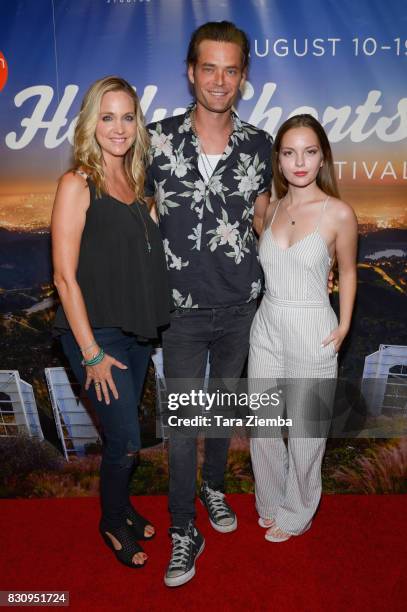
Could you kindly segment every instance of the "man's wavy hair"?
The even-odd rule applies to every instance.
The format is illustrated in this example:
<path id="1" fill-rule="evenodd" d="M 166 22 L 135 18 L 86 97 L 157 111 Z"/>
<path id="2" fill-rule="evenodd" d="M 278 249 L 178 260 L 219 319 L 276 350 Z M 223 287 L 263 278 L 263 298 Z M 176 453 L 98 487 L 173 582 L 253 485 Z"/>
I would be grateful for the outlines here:
<path id="1" fill-rule="evenodd" d="M 74 168 L 82 170 L 93 179 L 98 197 L 103 192 L 107 193 L 103 163 L 102 150 L 96 139 L 95 133 L 103 95 L 109 92 L 123 91 L 130 96 L 134 103 L 136 127 L 136 137 L 135 141 L 126 154 L 124 160 L 125 172 L 130 186 L 134 191 L 136 200 L 143 200 L 144 194 L 145 171 L 149 145 L 149 139 L 137 94 L 128 82 L 118 76 L 108 76 L 94 82 L 84 96 L 74 134 Z"/>
<path id="2" fill-rule="evenodd" d="M 323 157 L 323 165 L 319 170 L 317 175 L 316 182 L 319 188 L 328 195 L 334 197 L 340 197 L 335 174 L 333 159 L 331 148 L 328 138 L 324 129 L 320 123 L 311 114 L 299 114 L 287 119 L 280 127 L 278 131 L 273 145 L 272 154 L 272 160 L 273 180 L 276 197 L 280 199 L 284 197 L 288 190 L 288 183 L 281 170 L 279 160 L 279 155 L 283 136 L 291 129 L 304 127 L 309 128 L 315 133 L 320 145 Z"/>
<path id="3" fill-rule="evenodd" d="M 248 38 L 244 31 L 237 28 L 232 22 L 224 21 L 218 22 L 209 22 L 205 23 L 195 30 L 192 34 L 189 45 L 186 60 L 187 66 L 192 65 L 194 68 L 198 60 L 199 48 L 199 44 L 205 40 L 220 42 L 234 43 L 240 47 L 242 58 L 242 70 L 248 68 L 250 48 L 250 43 Z"/>

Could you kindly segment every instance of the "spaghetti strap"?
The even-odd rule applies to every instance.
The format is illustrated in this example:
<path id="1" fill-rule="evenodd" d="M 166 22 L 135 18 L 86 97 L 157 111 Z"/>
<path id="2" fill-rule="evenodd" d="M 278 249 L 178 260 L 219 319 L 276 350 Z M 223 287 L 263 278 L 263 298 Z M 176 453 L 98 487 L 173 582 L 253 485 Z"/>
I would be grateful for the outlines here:
<path id="1" fill-rule="evenodd" d="M 270 222 L 269 227 L 271 227 L 275 217 L 280 205 L 281 201 L 281 199 L 279 200 L 278 201 L 274 211 L 272 218 Z"/>
<path id="2" fill-rule="evenodd" d="M 318 219 L 316 227 L 315 232 L 319 231 L 319 229 L 320 223 L 326 208 L 330 196 L 327 196 L 327 197 L 324 203 L 320 214 Z"/>

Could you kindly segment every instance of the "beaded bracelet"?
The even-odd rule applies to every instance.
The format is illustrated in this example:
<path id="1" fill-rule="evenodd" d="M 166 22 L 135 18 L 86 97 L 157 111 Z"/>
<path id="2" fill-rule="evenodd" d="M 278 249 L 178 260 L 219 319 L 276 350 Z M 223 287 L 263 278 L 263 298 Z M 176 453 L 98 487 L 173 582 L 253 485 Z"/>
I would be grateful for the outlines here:
<path id="1" fill-rule="evenodd" d="M 93 357 L 90 359 L 83 359 L 82 361 L 82 365 L 85 366 L 93 366 L 99 364 L 103 359 L 105 355 L 103 348 L 100 348 L 99 352 Z"/>

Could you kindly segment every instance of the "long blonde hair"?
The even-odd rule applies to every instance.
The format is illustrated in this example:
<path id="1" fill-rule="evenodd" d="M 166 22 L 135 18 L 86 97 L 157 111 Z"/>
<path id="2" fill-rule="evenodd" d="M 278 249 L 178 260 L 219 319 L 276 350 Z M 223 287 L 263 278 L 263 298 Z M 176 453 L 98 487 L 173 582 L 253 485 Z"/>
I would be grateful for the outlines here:
<path id="1" fill-rule="evenodd" d="M 324 129 L 320 123 L 311 114 L 301 114 L 293 116 L 285 121 L 280 127 L 278 131 L 273 145 L 272 154 L 272 162 L 273 180 L 276 196 L 279 200 L 284 197 L 288 190 L 288 183 L 281 170 L 279 162 L 279 156 L 282 139 L 286 132 L 294 128 L 304 127 L 312 129 L 318 138 L 322 153 L 324 162 L 323 166 L 319 169 L 316 181 L 319 188 L 327 195 L 340 198 L 335 173 L 332 152 L 328 138 Z"/>
<path id="2" fill-rule="evenodd" d="M 93 179 L 98 197 L 103 192 L 107 192 L 104 172 L 102 151 L 96 139 L 95 134 L 102 98 L 105 93 L 117 91 L 122 91 L 128 94 L 134 102 L 136 127 L 136 137 L 135 141 L 124 157 L 124 168 L 130 186 L 134 191 L 136 200 L 143 200 L 144 196 L 145 169 L 148 155 L 149 143 L 149 137 L 146 129 L 137 94 L 128 82 L 118 76 L 108 76 L 94 82 L 84 96 L 74 134 L 74 163 L 75 169 L 81 169 Z"/>

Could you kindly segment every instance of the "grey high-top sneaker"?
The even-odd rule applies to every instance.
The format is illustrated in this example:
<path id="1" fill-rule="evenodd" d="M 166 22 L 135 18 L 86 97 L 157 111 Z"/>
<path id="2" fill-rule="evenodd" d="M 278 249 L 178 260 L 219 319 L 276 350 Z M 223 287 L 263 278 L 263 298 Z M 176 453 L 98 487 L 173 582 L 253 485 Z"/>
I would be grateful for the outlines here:
<path id="1" fill-rule="evenodd" d="M 221 491 L 212 489 L 207 482 L 203 480 L 199 494 L 199 498 L 208 511 L 210 523 L 214 529 L 220 532 L 225 533 L 233 531 L 237 528 L 237 519 L 236 515 L 225 499 L 225 494 Z"/>
<path id="2" fill-rule="evenodd" d="M 202 535 L 191 520 L 186 528 L 176 527 L 170 527 L 169 534 L 172 539 L 172 552 L 170 561 L 164 578 L 164 582 L 167 586 L 172 587 L 183 585 L 194 577 L 195 573 L 195 562 L 204 549 L 205 541 Z"/>

